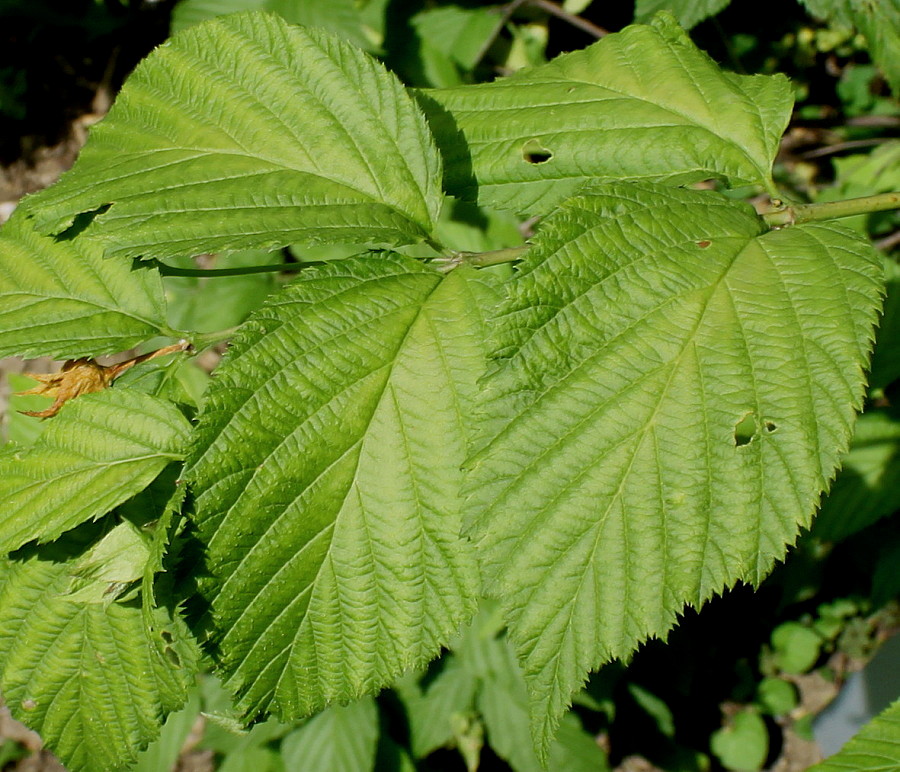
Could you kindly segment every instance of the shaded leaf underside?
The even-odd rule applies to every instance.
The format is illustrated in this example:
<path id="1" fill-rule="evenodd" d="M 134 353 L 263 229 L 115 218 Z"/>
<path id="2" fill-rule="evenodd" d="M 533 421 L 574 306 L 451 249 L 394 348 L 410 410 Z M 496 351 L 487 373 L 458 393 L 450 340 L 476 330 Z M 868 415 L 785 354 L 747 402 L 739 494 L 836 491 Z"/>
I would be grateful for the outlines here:
<path id="1" fill-rule="evenodd" d="M 376 690 L 401 673 L 432 658 L 472 610 L 478 586 L 477 570 L 465 542 L 459 538 L 461 465 L 465 455 L 468 408 L 483 361 L 479 315 L 483 286 L 470 271 L 456 271 L 446 279 L 408 259 L 374 254 L 310 270 L 251 319 L 215 378 L 198 431 L 198 443 L 189 473 L 197 498 L 196 522 L 207 549 L 202 590 L 211 603 L 223 670 L 244 711 L 296 716 Z"/>
<path id="2" fill-rule="evenodd" d="M 572 693 L 591 670 L 612 657 L 626 657 L 643 638 L 666 633 L 685 602 L 696 605 L 737 580 L 759 582 L 809 519 L 846 446 L 861 395 L 880 289 L 881 267 L 868 244 L 839 226 L 815 224 L 768 232 L 750 209 L 715 195 L 643 183 L 599 186 L 565 204 L 542 228 L 496 325 L 497 352 L 506 360 L 487 386 L 498 434 L 473 460 L 470 524 L 490 593 L 502 600 L 532 693 L 536 738 L 544 748 Z"/>
<path id="3" fill-rule="evenodd" d="M 419 240 L 430 231 L 440 205 L 440 161 L 422 117 L 398 80 L 371 57 L 320 30 L 299 28 L 274 15 L 251 13 L 224 17 L 179 33 L 145 59 L 128 80 L 107 117 L 92 132 L 91 139 L 72 171 L 53 187 L 30 200 L 39 229 L 55 233 L 66 229 L 78 213 L 99 211 L 81 236 L 100 241 L 108 254 L 163 257 L 229 249 L 280 246 L 295 243 L 404 243 Z"/>

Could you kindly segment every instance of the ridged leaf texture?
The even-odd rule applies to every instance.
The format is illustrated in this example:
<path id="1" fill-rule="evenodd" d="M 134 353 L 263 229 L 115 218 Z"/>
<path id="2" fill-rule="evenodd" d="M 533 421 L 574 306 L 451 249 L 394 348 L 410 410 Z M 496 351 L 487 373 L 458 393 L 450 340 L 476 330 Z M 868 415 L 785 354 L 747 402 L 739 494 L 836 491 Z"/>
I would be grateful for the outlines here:
<path id="1" fill-rule="evenodd" d="M 900 701 L 897 701 L 864 726 L 857 735 L 850 739 L 845 747 L 835 755 L 810 768 L 809 772 L 892 772 L 900 767 Z"/>
<path id="2" fill-rule="evenodd" d="M 0 455 L 0 498 L 4 503 L 0 532 L 0 551 L 9 552 L 34 539 L 45 542 L 82 523 L 100 517 L 144 489 L 168 464 L 182 459 L 190 428 L 189 423 L 172 404 L 143 393 L 123 388 L 115 388 L 104 392 L 84 395 L 68 403 L 27 450 L 10 449 Z"/>
<path id="3" fill-rule="evenodd" d="M 792 108 L 791 87 L 784 76 L 739 76 L 724 72 L 695 46 L 669 15 L 660 15 L 649 25 L 633 25 L 586 48 L 560 57 L 546 64 L 488 84 L 418 92 L 445 161 L 445 187 L 451 194 L 476 198 L 480 203 L 542 214 L 588 179 L 642 178 L 678 184 L 715 177 L 734 183 L 769 183 L 771 165 Z"/>
<path id="4" fill-rule="evenodd" d="M 219 370 L 208 395 L 188 473 L 196 498 L 195 523 L 206 550 L 200 589 L 211 605 L 221 669 L 239 707 L 251 715 L 267 710 L 285 718 L 307 715 L 335 701 L 347 701 L 380 688 L 407 669 L 431 659 L 472 611 L 478 588 L 477 571 L 466 542 L 459 538 L 461 466 L 465 457 L 470 407 L 484 360 L 480 308 L 493 296 L 473 271 L 453 271 L 447 278 L 407 258 L 378 253 L 305 270 L 300 279 L 251 317 Z"/>
<path id="5" fill-rule="evenodd" d="M 79 241 L 60 241 L 35 233 L 27 217 L 16 215 L 0 229 L 0 356 L 76 358 L 125 350 L 165 330 L 165 306 L 159 274 L 155 268 L 133 268 L 129 262 L 105 262 L 98 247 Z"/>
<path id="6" fill-rule="evenodd" d="M 668 188 L 651 182 L 594 186 L 566 203 L 543 225 L 498 317 L 495 332 L 499 369 L 487 382 L 487 409 L 500 429 L 470 462 L 473 489 L 468 530 L 476 543 L 489 593 L 502 601 L 530 689 L 537 744 L 546 747 L 557 719 L 589 670 L 614 657 L 627 657 L 641 640 L 666 633 L 685 603 L 697 605 L 738 580 L 758 583 L 810 519 L 847 443 L 863 393 L 864 377 L 881 290 L 882 265 L 866 241 L 837 225 L 809 224 L 770 232 L 750 208 L 713 193 Z"/>
<path id="7" fill-rule="evenodd" d="M 192 673 L 189 650 L 182 647 L 178 629 L 165 611 L 157 610 L 154 615 L 160 634 L 165 634 L 171 651 L 181 651 L 184 658 L 161 661 L 145 628 L 139 603 L 74 603 L 63 596 L 71 580 L 72 559 L 78 555 L 77 541 L 68 539 L 37 549 L 28 548 L 0 563 L 0 690 L 13 715 L 37 731 L 69 769 L 81 772 L 109 772 L 123 768 L 134 760 L 138 751 L 154 738 L 165 715 L 182 705 Z"/>
<path id="8" fill-rule="evenodd" d="M 420 112 L 397 79 L 368 55 L 323 31 L 292 26 L 277 16 L 255 12 L 216 19 L 181 32 L 146 58 L 128 80 L 107 117 L 95 129 L 75 167 L 56 185 L 32 199 L 36 221 L 42 231 L 62 232 L 79 213 L 97 213 L 79 237 L 99 242 L 108 254 L 161 257 L 212 251 L 304 243 L 403 243 L 419 241 L 430 232 L 440 205 L 440 160 Z"/>

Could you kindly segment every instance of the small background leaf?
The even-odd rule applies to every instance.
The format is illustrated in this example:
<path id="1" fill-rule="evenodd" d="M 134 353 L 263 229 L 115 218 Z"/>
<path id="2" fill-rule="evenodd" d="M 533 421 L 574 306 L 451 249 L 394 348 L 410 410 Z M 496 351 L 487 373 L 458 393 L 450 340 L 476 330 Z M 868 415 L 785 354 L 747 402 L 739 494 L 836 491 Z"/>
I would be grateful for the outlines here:
<path id="1" fill-rule="evenodd" d="M 379 734 L 379 713 L 372 698 L 364 698 L 345 706 L 333 706 L 316 715 L 301 727 L 284 737 L 281 746 L 282 757 L 286 770 L 327 770 L 331 772 L 367 772 L 374 769 L 376 750 Z"/>
<path id="2" fill-rule="evenodd" d="M 688 30 L 705 19 L 717 14 L 729 5 L 732 0 L 637 0 L 635 4 L 635 22 L 648 23 L 656 13 L 663 10 L 669 11 L 683 28 Z"/>
<path id="3" fill-rule="evenodd" d="M 40 229 L 57 233 L 66 229 L 80 213 L 95 213 L 81 235 L 99 242 L 108 254 L 163 257 L 299 243 L 345 243 L 393 244 L 419 241 L 430 232 L 440 207 L 440 161 L 422 116 L 397 79 L 371 57 L 323 31 L 292 26 L 275 15 L 251 13 L 223 17 L 183 31 L 145 58 L 128 80 L 106 118 L 93 131 L 74 168 L 55 185 L 29 200 Z"/>
<path id="4" fill-rule="evenodd" d="M 753 710 L 739 712 L 733 716 L 727 725 L 713 734 L 710 739 L 711 749 L 726 769 L 744 772 L 761 769 L 766 759 L 769 741 L 768 732 L 764 720 Z"/>
<path id="5" fill-rule="evenodd" d="M 813 524 L 813 534 L 822 540 L 841 541 L 900 508 L 900 488 L 897 483 L 900 478 L 900 421 L 888 410 L 870 410 L 858 419 L 850 449 L 843 459 L 841 469 Z"/>
<path id="6" fill-rule="evenodd" d="M 356 0 L 331 0 L 327 3 L 317 0 L 183 0 L 175 6 L 172 18 L 172 34 L 215 17 L 242 11 L 265 10 L 277 13 L 290 23 L 310 27 L 321 27 L 361 48 L 374 51 L 374 31 L 366 29 L 362 4 Z"/>
<path id="7" fill-rule="evenodd" d="M 98 247 L 79 241 L 60 241 L 34 233 L 29 219 L 17 214 L 0 229 L 0 356 L 74 358 L 122 351 L 167 330 L 165 306 L 159 274 L 155 268 L 132 266 L 129 261 L 104 261 Z"/>
<path id="8" fill-rule="evenodd" d="M 900 8 L 895 0 L 800 0 L 812 15 L 848 27 L 854 27 L 866 37 L 869 51 L 873 60 L 882 70 L 895 95 L 900 94 Z"/>

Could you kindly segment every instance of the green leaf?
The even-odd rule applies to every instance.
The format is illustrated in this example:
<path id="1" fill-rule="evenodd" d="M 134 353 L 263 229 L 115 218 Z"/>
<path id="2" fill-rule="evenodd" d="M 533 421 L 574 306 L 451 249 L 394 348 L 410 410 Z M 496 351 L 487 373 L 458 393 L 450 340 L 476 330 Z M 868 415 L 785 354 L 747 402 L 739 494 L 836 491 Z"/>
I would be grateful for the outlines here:
<path id="1" fill-rule="evenodd" d="M 180 710 L 169 715 L 161 729 L 159 737 L 140 753 L 134 766 L 129 772 L 159 772 L 176 768 L 183 748 L 201 713 L 200 699 L 198 690 L 194 689 L 184 707 Z"/>
<path id="2" fill-rule="evenodd" d="M 418 49 L 415 53 L 417 69 L 415 84 L 439 87 L 451 87 L 460 85 L 471 79 L 470 72 L 477 64 L 483 52 L 483 48 L 503 25 L 503 19 L 493 8 L 464 8 L 457 6 L 445 6 L 428 9 L 416 14 L 409 21 L 415 32 Z"/>
<path id="3" fill-rule="evenodd" d="M 476 689 L 478 684 L 476 678 L 453 657 L 448 657 L 444 667 L 436 677 L 421 688 L 417 682 L 419 674 L 413 674 L 393 687 L 403 700 L 410 734 L 410 745 L 414 756 L 419 759 L 444 746 L 450 747 L 457 743 L 459 729 L 473 713 Z"/>
<path id="4" fill-rule="evenodd" d="M 781 678 L 767 677 L 760 682 L 757 687 L 756 701 L 764 712 L 774 716 L 783 716 L 788 714 L 798 706 L 798 696 L 797 689 L 794 684 Z"/>
<path id="5" fill-rule="evenodd" d="M 900 264 L 891 258 L 885 257 L 886 294 L 871 365 L 869 383 L 871 388 L 885 388 L 900 377 Z"/>
<path id="6" fill-rule="evenodd" d="M 149 557 L 149 546 L 145 537 L 134 524 L 127 520 L 118 524 L 78 559 L 71 568 L 72 581 L 64 596 L 70 601 L 92 603 L 109 603 L 117 599 L 127 587 L 142 577 L 144 567 Z"/>
<path id="7" fill-rule="evenodd" d="M 15 373 L 7 373 L 6 378 L 9 389 L 13 393 L 9 395 L 5 419 L 6 441 L 24 447 L 31 446 L 47 425 L 42 419 L 32 416 L 24 415 L 22 411 L 30 411 L 37 412 L 49 407 L 53 400 L 44 395 L 32 394 L 17 394 L 32 389 L 35 385 L 35 381 L 23 375 Z"/>
<path id="8" fill-rule="evenodd" d="M 900 700 L 898 700 L 862 728 L 858 735 L 850 739 L 845 747 L 834 756 L 810 768 L 810 772 L 892 772 L 900 766 Z"/>
<path id="9" fill-rule="evenodd" d="M 190 428 L 188 422 L 171 404 L 139 392 L 118 388 L 82 396 L 66 405 L 29 450 L 13 450 L 0 454 L 0 497 L 4 502 L 3 520 L 0 524 L 0 551 L 11 551 L 34 539 L 44 543 L 86 521 L 100 517 L 143 489 L 172 461 L 180 459 Z"/>
<path id="10" fill-rule="evenodd" d="M 26 217 L 17 215 L 0 229 L 0 356 L 75 358 L 122 351 L 165 331 L 165 307 L 159 275 L 156 269 L 144 267 L 135 268 L 126 261 L 104 261 L 98 248 L 80 240 L 61 241 L 38 235 Z"/>
<path id="11" fill-rule="evenodd" d="M 684 603 L 697 605 L 738 580 L 758 583 L 810 519 L 847 443 L 863 391 L 865 367 L 881 292 L 881 263 L 869 244 L 837 225 L 814 224 L 769 231 L 750 208 L 715 194 L 644 183 L 598 184 L 564 204 L 541 228 L 495 324 L 499 369 L 486 383 L 487 406 L 497 433 L 472 460 L 468 531 L 475 540 L 489 592 L 502 601 L 530 689 L 537 745 L 546 747 L 557 719 L 590 670 L 615 657 L 627 657 L 641 640 L 666 634 Z"/>
<path id="12" fill-rule="evenodd" d="M 627 688 L 629 693 L 637 704 L 652 720 L 659 732 L 666 737 L 674 738 L 675 732 L 675 720 L 670 708 L 665 701 L 646 689 L 635 683 L 628 683 Z"/>
<path id="13" fill-rule="evenodd" d="M 486 724 L 488 744 L 495 753 L 507 761 L 515 772 L 542 772 L 546 769 L 574 772 L 600 772 L 608 768 L 604 753 L 591 736 L 584 731 L 576 715 L 568 713 L 562 717 L 557 735 L 549 747 L 547 767 L 540 763 L 534 749 L 530 732 L 529 703 L 526 685 L 511 649 L 503 639 L 482 643 L 495 649 L 492 654 L 485 653 L 491 660 L 495 668 L 485 680 L 479 694 L 478 705 Z"/>
<path id="14" fill-rule="evenodd" d="M 710 178 L 726 179 L 730 184 L 759 183 L 769 185 L 771 165 L 792 108 L 791 87 L 784 76 L 739 76 L 723 72 L 695 46 L 669 16 L 659 16 L 651 26 L 633 25 L 577 52 L 489 84 L 417 92 L 444 157 L 447 193 L 478 198 L 478 202 L 541 214 L 591 179 L 645 178 L 679 184 Z"/>
<path id="15" fill-rule="evenodd" d="M 750 772 L 760 769 L 766 760 L 769 742 L 768 731 L 764 721 L 755 711 L 741 711 L 733 716 L 727 726 L 713 733 L 710 739 L 711 749 L 725 768 L 742 772 Z"/>
<path id="16" fill-rule="evenodd" d="M 605 755 L 593 738 L 582 728 L 576 715 L 570 713 L 563 717 L 558 734 L 550 746 L 546 768 L 540 763 L 534 751 L 530 731 L 528 694 L 525 681 L 508 640 L 499 634 L 502 622 L 494 603 L 486 602 L 471 625 L 453 645 L 449 668 L 458 667 L 477 683 L 477 707 L 483 717 L 490 747 L 517 772 L 541 772 L 545 769 L 573 772 L 599 772 L 608 769 Z"/>
<path id="17" fill-rule="evenodd" d="M 841 470 L 813 525 L 813 533 L 818 538 L 830 541 L 839 541 L 892 513 L 900 507 L 900 421 L 887 411 L 873 410 L 861 416 L 857 422 L 850 450 L 843 458 Z"/>
<path id="18" fill-rule="evenodd" d="M 333 706 L 318 714 L 282 740 L 281 751 L 286 770 L 327 770 L 331 772 L 364 772 L 374 769 L 375 755 L 379 732 L 378 712 L 373 698 L 365 698 L 345 706 Z"/>
<path id="19" fill-rule="evenodd" d="M 163 716 L 183 704 L 191 671 L 169 665 L 166 679 L 157 677 L 159 665 L 145 632 L 138 605 L 75 603 L 62 597 L 70 582 L 71 560 L 78 556 L 77 540 L 69 537 L 45 548 L 24 550 L 16 559 L 0 561 L 0 688 L 14 716 L 37 732 L 70 769 L 85 772 L 109 772 L 133 761 L 138 751 L 157 735 Z M 156 611 L 160 626 L 166 625 L 167 613 Z"/>
<path id="20" fill-rule="evenodd" d="M 108 116 L 96 128 L 73 169 L 58 183 L 29 201 L 40 230 L 57 233 L 68 228 L 79 213 L 93 213 L 81 236 L 100 243 L 108 255 L 167 257 L 205 252 L 304 243 L 407 243 L 421 240 L 430 232 L 440 205 L 440 160 L 421 114 L 396 78 L 363 52 L 323 32 L 292 26 L 279 17 L 256 12 L 225 17 L 183 31 L 148 56 L 129 78 Z"/>
<path id="21" fill-rule="evenodd" d="M 824 640 L 822 636 L 812 629 L 798 622 L 790 621 L 781 624 L 772 631 L 771 640 L 775 655 L 775 663 L 782 672 L 790 674 L 802 674 L 810 670 L 819 658 Z"/>
<path id="22" fill-rule="evenodd" d="M 695 26 L 702 21 L 721 12 L 730 4 L 731 0 L 637 0 L 635 7 L 635 22 L 648 23 L 656 13 L 663 10 L 671 12 L 681 26 L 688 30 Z"/>
<path id="23" fill-rule="evenodd" d="M 356 257 L 309 269 L 248 321 L 213 380 L 200 421 L 188 474 L 196 495 L 196 522 L 200 539 L 207 544 L 200 590 L 211 604 L 222 670 L 240 708 L 252 715 L 268 710 L 292 719 L 370 693 L 434 656 L 472 611 L 479 581 L 473 558 L 459 534 L 461 470 L 476 381 L 483 370 L 481 307 L 495 298 L 473 271 L 454 271 L 445 278 L 410 259 L 385 254 Z"/>

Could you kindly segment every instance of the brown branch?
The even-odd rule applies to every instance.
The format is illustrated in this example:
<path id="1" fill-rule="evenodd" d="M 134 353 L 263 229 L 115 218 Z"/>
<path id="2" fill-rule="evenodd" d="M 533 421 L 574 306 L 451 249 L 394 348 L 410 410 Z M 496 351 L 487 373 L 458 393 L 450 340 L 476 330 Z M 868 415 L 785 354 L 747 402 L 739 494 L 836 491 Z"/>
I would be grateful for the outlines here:
<path id="1" fill-rule="evenodd" d="M 548 0 L 526 0 L 526 4 L 543 10 L 549 14 L 561 19 L 595 38 L 599 39 L 609 34 L 609 31 L 584 18 L 568 12 L 555 3 Z"/>

